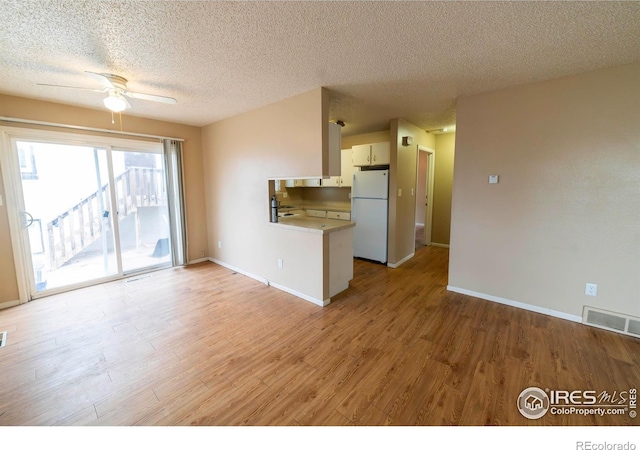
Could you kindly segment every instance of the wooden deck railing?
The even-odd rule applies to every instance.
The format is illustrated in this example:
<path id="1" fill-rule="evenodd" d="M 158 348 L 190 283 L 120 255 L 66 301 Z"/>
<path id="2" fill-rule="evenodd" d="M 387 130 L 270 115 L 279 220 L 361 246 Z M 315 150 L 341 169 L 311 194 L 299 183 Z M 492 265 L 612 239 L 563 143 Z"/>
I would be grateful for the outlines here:
<path id="1" fill-rule="evenodd" d="M 108 183 L 101 188 L 87 197 L 48 223 L 46 227 L 51 270 L 59 267 L 99 238 L 110 228 L 111 205 Z M 114 179 L 118 215 L 121 220 L 141 206 L 166 205 L 167 197 L 162 169 L 132 167 Z"/>

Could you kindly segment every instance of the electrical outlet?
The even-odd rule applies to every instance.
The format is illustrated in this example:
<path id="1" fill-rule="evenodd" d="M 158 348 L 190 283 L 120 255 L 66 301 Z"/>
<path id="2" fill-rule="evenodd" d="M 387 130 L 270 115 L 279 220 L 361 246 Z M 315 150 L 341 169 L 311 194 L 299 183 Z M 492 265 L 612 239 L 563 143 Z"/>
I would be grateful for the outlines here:
<path id="1" fill-rule="evenodd" d="M 201 258 L 205 256 L 205 252 L 203 250 L 202 252 L 201 250 L 200 255 Z"/>
<path id="2" fill-rule="evenodd" d="M 283 193 L 283 198 L 288 198 L 288 193 L 286 192 Z"/>
<path id="3" fill-rule="evenodd" d="M 283 267 L 283 261 L 282 259 L 278 259 L 277 262 L 279 270 L 280 269 L 284 268 Z"/>
<path id="4" fill-rule="evenodd" d="M 590 283 L 586 283 L 585 294 L 585 295 L 590 296 L 597 296 L 597 284 Z"/>
<path id="5" fill-rule="evenodd" d="M 219 241 L 218 241 L 217 245 L 218 243 L 218 248 L 222 248 L 222 243 L 223 242 Z"/>

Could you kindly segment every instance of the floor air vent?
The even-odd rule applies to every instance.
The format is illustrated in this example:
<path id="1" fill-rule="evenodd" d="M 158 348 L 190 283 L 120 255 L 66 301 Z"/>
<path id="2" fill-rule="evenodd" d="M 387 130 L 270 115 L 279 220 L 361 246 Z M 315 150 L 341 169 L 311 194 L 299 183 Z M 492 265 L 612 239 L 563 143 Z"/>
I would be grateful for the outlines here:
<path id="1" fill-rule="evenodd" d="M 135 278 L 129 278 L 124 282 L 128 283 L 135 282 L 144 279 L 149 278 L 153 275 L 142 275 L 144 276 L 139 276 Z"/>
<path id="2" fill-rule="evenodd" d="M 6 344 L 7 333 L 5 330 L 4 332 L 0 332 L 0 348 L 5 346 Z"/>
<path id="3" fill-rule="evenodd" d="M 583 323 L 608 330 L 640 338 L 640 318 L 630 316 L 618 313 L 596 309 L 585 305 L 583 315 Z"/>

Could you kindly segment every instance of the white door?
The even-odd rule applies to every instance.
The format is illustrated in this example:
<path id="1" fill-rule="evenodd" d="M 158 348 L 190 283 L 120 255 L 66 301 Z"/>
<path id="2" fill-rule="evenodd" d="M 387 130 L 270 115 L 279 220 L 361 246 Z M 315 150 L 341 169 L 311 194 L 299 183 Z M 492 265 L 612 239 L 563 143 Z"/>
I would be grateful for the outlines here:
<path id="1" fill-rule="evenodd" d="M 435 160 L 435 154 L 433 150 L 419 146 L 417 154 L 416 198 L 415 213 L 415 241 L 416 249 L 423 246 L 431 245 L 432 218 L 433 208 L 433 195 Z"/>

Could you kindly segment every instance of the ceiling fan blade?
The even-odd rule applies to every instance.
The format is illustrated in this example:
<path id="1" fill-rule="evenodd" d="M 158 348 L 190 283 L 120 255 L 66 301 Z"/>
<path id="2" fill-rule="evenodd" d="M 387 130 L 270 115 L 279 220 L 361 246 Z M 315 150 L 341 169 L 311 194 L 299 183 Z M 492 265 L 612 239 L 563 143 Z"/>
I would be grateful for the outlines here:
<path id="1" fill-rule="evenodd" d="M 174 98 L 149 94 L 137 93 L 125 91 L 123 94 L 131 98 L 133 98 L 153 101 L 160 102 L 168 104 L 176 104 L 177 100 Z"/>
<path id="2" fill-rule="evenodd" d="M 91 91 L 96 92 L 105 92 L 105 89 L 96 89 L 80 87 L 75 86 L 55 85 L 51 84 L 37 83 L 37 85 L 41 86 L 56 87 L 74 89 Z"/>
<path id="3" fill-rule="evenodd" d="M 97 73 L 89 71 L 85 71 L 85 73 L 89 75 L 93 78 L 100 82 L 102 85 L 111 89 L 115 89 L 117 88 L 107 76 L 105 76 L 106 74 Z"/>

